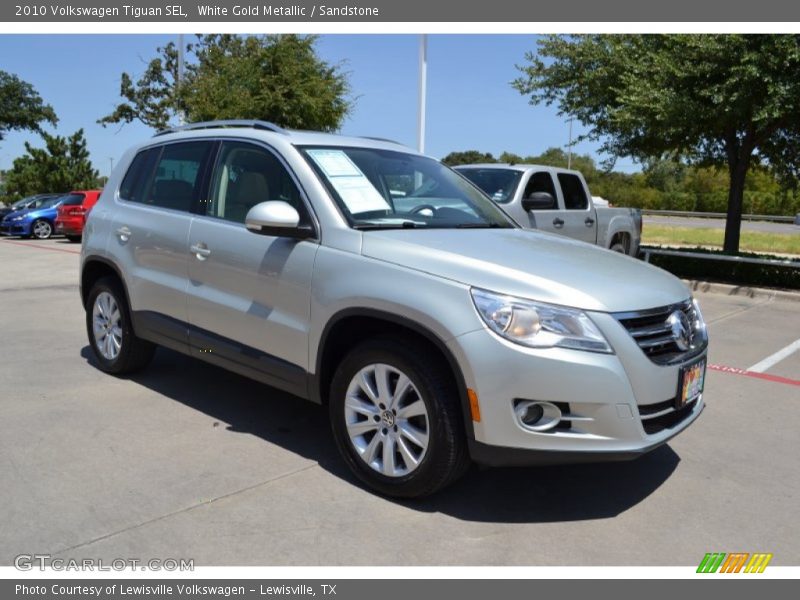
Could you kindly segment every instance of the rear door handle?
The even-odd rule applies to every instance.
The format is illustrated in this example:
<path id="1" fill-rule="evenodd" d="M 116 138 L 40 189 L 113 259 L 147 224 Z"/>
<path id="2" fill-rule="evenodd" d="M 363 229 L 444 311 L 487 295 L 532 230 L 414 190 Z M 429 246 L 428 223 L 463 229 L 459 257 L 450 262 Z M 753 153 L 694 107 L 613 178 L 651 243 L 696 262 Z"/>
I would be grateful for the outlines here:
<path id="1" fill-rule="evenodd" d="M 195 255 L 197 259 L 203 261 L 207 259 L 211 255 L 211 250 L 203 243 L 199 243 L 191 246 L 190 251 Z"/>
<path id="2" fill-rule="evenodd" d="M 560 218 L 555 218 L 553 221 L 553 225 L 557 228 L 559 228 L 563 227 L 565 222 Z"/>
<path id="3" fill-rule="evenodd" d="M 584 222 L 587 227 L 590 227 L 594 225 L 595 221 L 595 220 L 590 217 L 587 217 Z"/>
<path id="4" fill-rule="evenodd" d="M 121 242 L 126 242 L 129 240 L 132 233 L 128 227 L 124 226 L 119 228 L 115 232 Z"/>

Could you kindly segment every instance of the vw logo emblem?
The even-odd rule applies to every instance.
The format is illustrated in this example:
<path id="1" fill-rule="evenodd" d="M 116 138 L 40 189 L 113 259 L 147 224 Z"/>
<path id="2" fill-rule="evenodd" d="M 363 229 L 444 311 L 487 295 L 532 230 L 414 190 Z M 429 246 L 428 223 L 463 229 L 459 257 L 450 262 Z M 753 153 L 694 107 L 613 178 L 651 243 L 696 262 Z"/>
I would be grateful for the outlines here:
<path id="1" fill-rule="evenodd" d="M 685 351 L 690 348 L 692 341 L 693 333 L 687 316 L 681 310 L 675 310 L 668 318 L 666 322 L 670 329 L 674 341 L 680 351 Z"/>

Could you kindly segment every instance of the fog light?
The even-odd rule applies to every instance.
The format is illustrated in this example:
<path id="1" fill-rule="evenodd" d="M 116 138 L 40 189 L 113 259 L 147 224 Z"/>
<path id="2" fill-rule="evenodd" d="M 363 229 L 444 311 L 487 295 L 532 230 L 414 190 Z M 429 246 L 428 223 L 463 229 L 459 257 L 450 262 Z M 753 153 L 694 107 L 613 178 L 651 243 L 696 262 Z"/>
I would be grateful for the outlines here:
<path id="1" fill-rule="evenodd" d="M 544 415 L 544 409 L 539 404 L 532 403 L 522 406 L 520 419 L 523 424 L 529 426 L 534 426 Z"/>
<path id="2" fill-rule="evenodd" d="M 524 400 L 515 402 L 514 412 L 520 424 L 525 428 L 534 431 L 541 432 L 550 430 L 554 428 L 559 424 L 562 414 L 560 409 L 555 405 L 549 402 L 531 401 Z"/>

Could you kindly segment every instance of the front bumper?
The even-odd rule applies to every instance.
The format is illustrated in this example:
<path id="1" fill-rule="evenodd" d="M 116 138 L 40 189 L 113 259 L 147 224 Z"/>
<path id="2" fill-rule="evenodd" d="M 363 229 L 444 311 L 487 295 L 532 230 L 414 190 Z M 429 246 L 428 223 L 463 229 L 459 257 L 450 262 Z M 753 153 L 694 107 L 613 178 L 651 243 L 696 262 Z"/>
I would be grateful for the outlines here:
<path id="1" fill-rule="evenodd" d="M 474 439 L 470 440 L 470 452 L 476 462 L 495 466 L 572 463 L 633 459 L 663 444 L 689 426 L 705 408 L 703 395 L 679 411 L 671 412 L 671 402 L 677 394 L 678 381 L 683 364 L 660 366 L 648 359 L 626 330 L 610 315 L 592 312 L 591 316 L 613 347 L 616 354 L 601 354 L 559 348 L 533 349 L 508 342 L 484 328 L 452 339 L 448 345 L 461 366 L 467 386 L 477 392 L 482 420 L 473 423 Z M 550 402 L 565 408 L 563 426 L 546 432 L 531 431 L 520 424 L 514 413 L 514 400 L 528 400 Z M 659 420 L 648 419 L 648 413 L 665 415 Z"/>
<path id="2" fill-rule="evenodd" d="M 0 225 L 0 235 L 13 236 L 25 236 L 30 235 L 31 222 L 21 221 L 19 222 L 5 222 Z"/>

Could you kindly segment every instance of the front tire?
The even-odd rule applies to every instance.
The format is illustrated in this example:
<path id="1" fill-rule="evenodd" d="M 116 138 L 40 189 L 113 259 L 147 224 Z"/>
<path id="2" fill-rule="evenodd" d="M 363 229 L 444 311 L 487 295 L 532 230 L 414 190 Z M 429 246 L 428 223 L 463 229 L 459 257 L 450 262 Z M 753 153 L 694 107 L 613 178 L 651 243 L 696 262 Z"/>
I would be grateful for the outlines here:
<path id="1" fill-rule="evenodd" d="M 82 236 L 78 235 L 65 235 L 66 239 L 70 242 L 75 243 L 80 243 L 82 239 Z"/>
<path id="2" fill-rule="evenodd" d="M 441 360 L 430 360 L 430 351 L 412 342 L 408 343 L 392 338 L 380 338 L 361 344 L 351 351 L 340 364 L 332 381 L 329 406 L 332 429 L 339 451 L 354 474 L 368 486 L 387 496 L 411 498 L 427 496 L 445 487 L 464 473 L 469 463 L 458 393 L 449 370 Z"/>
<path id="3" fill-rule="evenodd" d="M 134 372 L 146 366 L 152 358 L 155 350 L 154 345 L 137 337 L 132 330 L 130 312 L 125 295 L 117 279 L 110 277 L 105 277 L 98 280 L 92 287 L 87 299 L 86 324 L 90 347 L 100 369 L 109 374 L 122 375 Z"/>
<path id="4" fill-rule="evenodd" d="M 50 238 L 53 232 L 53 228 L 51 223 L 45 219 L 38 219 L 31 225 L 31 236 L 37 239 L 44 240 Z"/>

